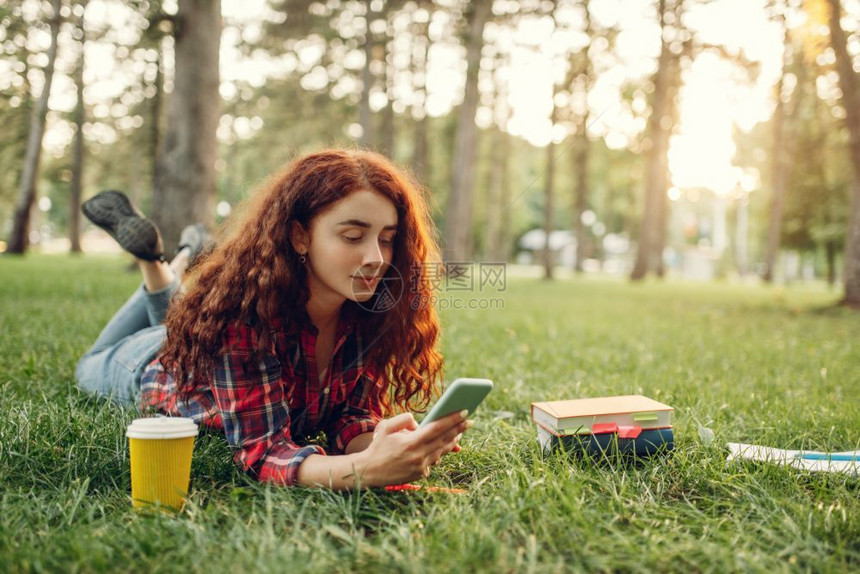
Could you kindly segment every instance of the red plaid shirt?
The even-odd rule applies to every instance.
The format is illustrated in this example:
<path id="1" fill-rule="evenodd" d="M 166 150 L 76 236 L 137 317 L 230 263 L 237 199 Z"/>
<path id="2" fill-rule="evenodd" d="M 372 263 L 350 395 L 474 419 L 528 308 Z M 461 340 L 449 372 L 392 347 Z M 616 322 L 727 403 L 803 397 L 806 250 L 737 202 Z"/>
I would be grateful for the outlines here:
<path id="1" fill-rule="evenodd" d="M 351 440 L 363 433 L 372 432 L 382 416 L 380 402 L 382 387 L 378 378 L 365 367 L 363 342 L 352 310 L 345 307 L 337 329 L 331 362 L 321 383 L 315 353 L 318 331 L 305 314 L 304 320 L 285 330 L 279 322 L 273 326 L 272 343 L 262 357 L 255 358 L 258 337 L 252 325 L 231 326 L 223 335 L 223 353 L 216 364 L 210 381 L 198 384 L 187 401 L 177 397 L 175 382 L 156 359 L 148 365 L 141 380 L 141 408 L 151 408 L 168 415 L 190 417 L 199 423 L 224 430 L 229 445 L 235 450 L 234 459 L 239 466 L 261 480 L 291 485 L 296 482 L 299 466 L 310 454 L 327 454 L 321 446 L 297 444 L 325 431 L 331 453 L 342 454 Z"/>

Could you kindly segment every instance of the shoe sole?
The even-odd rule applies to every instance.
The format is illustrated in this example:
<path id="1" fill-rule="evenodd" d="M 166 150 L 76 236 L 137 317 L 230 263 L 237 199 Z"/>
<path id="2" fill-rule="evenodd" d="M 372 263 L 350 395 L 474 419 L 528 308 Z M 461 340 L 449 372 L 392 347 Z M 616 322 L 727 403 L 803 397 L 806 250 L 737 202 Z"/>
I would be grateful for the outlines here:
<path id="1" fill-rule="evenodd" d="M 96 225 L 103 229 L 117 241 L 122 248 L 138 258 L 151 261 L 161 259 L 164 255 L 156 255 L 149 251 L 150 246 L 158 244 L 158 231 L 151 221 L 137 213 L 125 195 L 114 191 L 105 191 L 83 203 L 81 209 L 85 216 Z"/>
<path id="2" fill-rule="evenodd" d="M 195 259 L 206 250 L 207 244 L 211 243 L 211 237 L 207 230 L 205 225 L 198 223 L 184 229 L 180 237 L 179 244 L 177 248 L 177 253 L 183 249 L 189 250 L 189 259 L 193 261 Z"/>
<path id="3" fill-rule="evenodd" d="M 116 233 L 119 222 L 126 218 L 133 217 L 141 217 L 135 211 L 127 198 L 123 194 L 113 191 L 105 191 L 83 203 L 81 207 L 82 212 L 95 224 L 109 232 Z"/>
<path id="4" fill-rule="evenodd" d="M 139 258 L 147 260 L 154 260 L 160 258 L 147 250 L 141 250 L 140 246 L 149 246 L 157 244 L 159 235 L 154 225 L 147 219 L 136 216 L 121 220 L 117 226 L 116 240 L 124 249 Z"/>

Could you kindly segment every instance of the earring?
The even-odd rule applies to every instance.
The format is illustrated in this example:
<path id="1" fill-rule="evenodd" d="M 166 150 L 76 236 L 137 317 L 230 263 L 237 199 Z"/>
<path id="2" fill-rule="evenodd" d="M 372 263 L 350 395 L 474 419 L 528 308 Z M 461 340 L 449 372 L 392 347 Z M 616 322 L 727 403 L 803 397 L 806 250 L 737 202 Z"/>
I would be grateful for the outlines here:
<path id="1" fill-rule="evenodd" d="M 306 254 L 301 254 L 299 258 L 299 260 L 302 265 L 306 264 L 307 260 L 307 257 L 304 255 Z"/>

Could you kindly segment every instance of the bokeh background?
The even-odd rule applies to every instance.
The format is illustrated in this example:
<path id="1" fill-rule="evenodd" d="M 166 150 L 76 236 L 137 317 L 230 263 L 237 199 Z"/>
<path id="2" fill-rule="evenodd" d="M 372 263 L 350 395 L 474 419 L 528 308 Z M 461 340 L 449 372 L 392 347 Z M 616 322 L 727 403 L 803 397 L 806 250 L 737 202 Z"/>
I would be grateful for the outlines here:
<path id="1" fill-rule="evenodd" d="M 827 281 L 849 303 L 860 304 L 860 100 L 858 93 L 860 2 L 853 0 L 660 0 L 637 2 L 578 0 L 296 1 L 274 0 L 10 0 L 0 5 L 0 249 L 14 253 L 112 250 L 113 244 L 77 216 L 79 202 L 105 187 L 125 190 L 163 228 L 169 248 L 190 218 L 214 224 L 224 219 L 267 175 L 298 154 L 328 146 L 364 146 L 391 156 L 429 190 L 448 261 L 498 261 L 542 266 L 547 278 L 560 269 L 640 279 L 651 273 L 705 281 L 724 278 L 746 282 Z"/>

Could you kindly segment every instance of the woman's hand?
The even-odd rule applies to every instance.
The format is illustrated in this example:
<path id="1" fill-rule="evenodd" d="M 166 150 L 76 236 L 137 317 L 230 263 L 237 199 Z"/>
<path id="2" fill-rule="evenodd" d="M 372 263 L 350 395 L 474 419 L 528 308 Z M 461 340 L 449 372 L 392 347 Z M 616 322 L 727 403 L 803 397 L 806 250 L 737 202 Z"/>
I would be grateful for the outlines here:
<path id="1" fill-rule="evenodd" d="M 373 487 L 407 483 L 429 475 L 431 466 L 438 464 L 442 457 L 449 452 L 459 450 L 458 442 L 462 434 L 472 423 L 465 418 L 467 411 L 450 414 L 419 429 L 411 413 L 406 413 L 382 421 L 377 425 L 371 444 L 360 453 L 363 459 L 362 484 Z"/>

